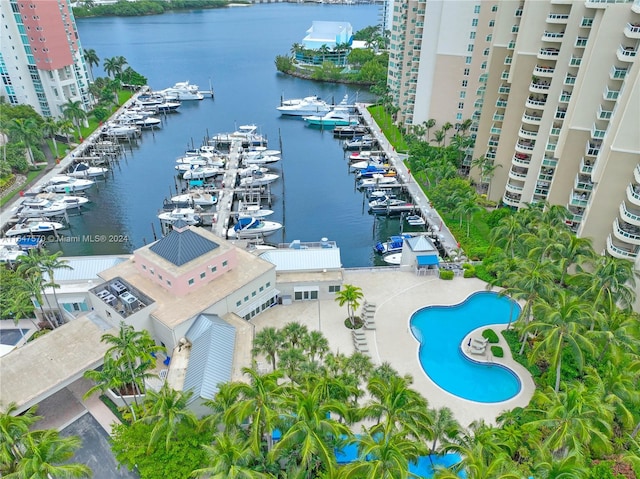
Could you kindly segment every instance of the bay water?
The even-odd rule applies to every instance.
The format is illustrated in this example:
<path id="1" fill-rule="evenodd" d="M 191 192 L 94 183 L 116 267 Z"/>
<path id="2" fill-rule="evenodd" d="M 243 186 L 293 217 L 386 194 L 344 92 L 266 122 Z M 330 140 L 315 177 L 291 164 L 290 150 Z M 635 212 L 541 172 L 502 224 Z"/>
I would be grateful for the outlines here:
<path id="1" fill-rule="evenodd" d="M 70 230 L 64 233 L 70 240 L 47 244 L 52 251 L 62 249 L 66 255 L 115 254 L 126 253 L 151 242 L 161 233 L 157 214 L 165 199 L 176 192 L 175 160 L 187 149 L 220 132 L 230 132 L 244 124 L 255 124 L 269 140 L 269 148 L 282 150 L 282 160 L 274 166 L 281 178 L 272 186 L 274 215 L 269 218 L 284 223 L 284 229 L 267 239 L 272 242 L 317 241 L 325 237 L 338 243 L 344 267 L 366 267 L 380 262 L 371 249 L 375 242 L 397 232 L 400 226 L 397 218 L 375 218 L 369 214 L 365 196 L 355 188 L 355 175 L 350 174 L 341 141 L 334 138 L 331 132 L 308 127 L 302 119 L 282 117 L 276 109 L 281 99 L 315 95 L 338 102 L 347 93 L 351 101 L 372 101 L 367 87 L 317 82 L 295 78 L 276 72 L 275 56 L 289 54 L 293 43 L 300 43 L 314 20 L 349 22 L 355 31 L 379 23 L 380 7 L 376 5 L 336 5 L 276 3 L 218 9 L 177 12 L 145 17 L 76 19 L 83 48 L 95 50 L 101 60 L 122 54 L 131 67 L 147 77 L 150 88 L 160 90 L 180 81 L 189 81 L 204 90 L 213 87 L 215 98 L 182 103 L 178 113 L 164 116 L 162 127 L 154 132 L 145 131 L 137 143 L 125 147 L 125 153 L 106 178 L 88 192 L 93 203 L 82 214 L 70 216 Z M 100 67 L 94 67 L 95 76 L 106 76 Z"/>

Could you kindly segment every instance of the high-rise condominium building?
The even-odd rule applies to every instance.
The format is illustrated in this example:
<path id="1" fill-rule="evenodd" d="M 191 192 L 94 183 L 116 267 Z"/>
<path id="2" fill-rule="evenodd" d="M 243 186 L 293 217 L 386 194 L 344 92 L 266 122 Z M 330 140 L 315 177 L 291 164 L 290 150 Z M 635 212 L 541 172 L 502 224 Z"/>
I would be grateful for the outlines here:
<path id="1" fill-rule="evenodd" d="M 420 60 L 410 68 L 397 68 L 406 64 L 395 59 L 389 70 L 389 83 L 407 124 L 419 123 L 428 117 L 454 123 L 460 112 L 451 106 L 457 94 L 451 89 L 467 78 L 460 70 L 459 52 L 446 56 L 441 40 L 445 36 L 455 37 L 457 44 L 468 37 L 468 12 L 472 12 L 471 24 L 477 26 L 475 42 L 487 41 L 487 46 L 475 44 L 471 56 L 467 86 L 463 118 L 467 117 L 467 102 L 475 104 L 471 117 L 478 122 L 472 127 L 476 135 L 474 159 L 483 155 L 497 165 L 490 178 L 489 197 L 512 208 L 543 201 L 567 207 L 571 213 L 569 224 L 579 236 L 591 238 L 596 249 L 616 257 L 637 260 L 640 252 L 640 63 L 638 56 L 640 41 L 640 0 L 569 0 L 435 1 L 398 4 L 393 26 L 396 39 L 405 39 L 403 55 L 411 45 Z M 436 16 L 428 16 L 432 3 L 439 6 Z M 447 8 L 456 8 L 457 15 L 442 15 Z M 442 86 L 447 77 L 450 87 Z"/>
<path id="2" fill-rule="evenodd" d="M 89 77 L 69 0 L 3 0 L 0 4 L 1 25 L 0 56 L 0 73 L 3 83 L 0 93 L 10 104 L 29 104 L 43 116 L 61 116 L 62 106 L 69 101 L 81 101 L 85 108 L 89 106 L 89 96 L 88 91 Z"/>

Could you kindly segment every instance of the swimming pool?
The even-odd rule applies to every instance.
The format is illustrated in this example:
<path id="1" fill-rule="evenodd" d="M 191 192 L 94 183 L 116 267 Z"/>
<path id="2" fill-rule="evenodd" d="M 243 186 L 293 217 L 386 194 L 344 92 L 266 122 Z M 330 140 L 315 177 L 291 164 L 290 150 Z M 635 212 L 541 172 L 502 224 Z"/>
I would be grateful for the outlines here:
<path id="1" fill-rule="evenodd" d="M 497 324 L 507 324 L 510 316 L 515 320 L 520 312 L 520 307 L 515 301 L 492 292 L 478 292 L 469 296 L 464 302 L 450 306 L 427 306 L 414 313 L 410 320 L 411 331 L 420 344 L 418 355 L 421 365 L 426 374 L 440 387 L 450 393 L 468 400 L 485 403 L 500 402 L 514 397 L 521 389 L 520 380 L 514 372 L 502 365 L 478 363 L 468 358 L 461 350 L 461 343 L 469 332 L 484 325 Z"/>

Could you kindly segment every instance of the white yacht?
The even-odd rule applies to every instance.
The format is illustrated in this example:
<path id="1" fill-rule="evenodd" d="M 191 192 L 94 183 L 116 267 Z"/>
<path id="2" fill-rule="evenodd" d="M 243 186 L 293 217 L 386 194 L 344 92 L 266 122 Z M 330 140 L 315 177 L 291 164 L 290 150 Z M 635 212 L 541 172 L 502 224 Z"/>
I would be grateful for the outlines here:
<path id="1" fill-rule="evenodd" d="M 64 193 L 68 193 L 86 190 L 95 184 L 94 180 L 76 178 L 66 175 L 58 175 L 53 177 L 45 184 L 43 189 L 47 192 Z"/>
<path id="2" fill-rule="evenodd" d="M 200 93 L 198 85 L 191 84 L 187 81 L 179 82 L 170 87 L 160 91 L 160 92 L 166 99 L 171 100 L 175 99 L 179 101 L 190 100 L 200 100 L 204 99 L 204 95 Z"/>
<path id="3" fill-rule="evenodd" d="M 65 228 L 63 224 L 55 222 L 45 221 L 40 219 L 32 218 L 19 222 L 6 231 L 5 235 L 8 237 L 26 235 L 44 235 L 56 232 L 57 230 Z"/>
<path id="4" fill-rule="evenodd" d="M 328 104 L 317 96 L 310 96 L 299 99 L 284 100 L 281 105 L 276 108 L 282 115 L 293 116 L 323 115 L 332 110 L 332 106 Z"/>

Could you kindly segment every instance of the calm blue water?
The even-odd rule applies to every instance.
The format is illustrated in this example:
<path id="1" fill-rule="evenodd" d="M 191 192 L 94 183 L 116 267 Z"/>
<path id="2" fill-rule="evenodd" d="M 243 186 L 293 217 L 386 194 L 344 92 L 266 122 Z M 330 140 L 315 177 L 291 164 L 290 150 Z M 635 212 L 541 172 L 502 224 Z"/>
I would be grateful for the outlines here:
<path id="1" fill-rule="evenodd" d="M 174 162 L 188 146 L 200 144 L 205 136 L 232 131 L 241 124 L 255 123 L 270 140 L 269 147 L 283 150 L 282 161 L 275 167 L 284 178 L 274 185 L 273 220 L 285 223 L 282 233 L 269 237 L 270 241 L 318 241 L 322 236 L 338 242 L 344 267 L 369 266 L 376 261 L 372 248 L 376 241 L 398 232 L 399 219 L 376 219 L 367 213 L 363 195 L 354 188 L 354 176 L 349 174 L 341 143 L 329 132 L 308 128 L 303 120 L 281 117 L 275 108 L 282 97 L 293 98 L 314 94 L 338 101 L 347 93 L 363 102 L 372 99 L 367 88 L 319 83 L 288 77 L 277 72 L 274 63 L 276 55 L 288 54 L 293 43 L 300 43 L 314 20 L 349 21 L 355 31 L 378 23 L 379 6 L 371 5 L 265 4 L 245 7 L 175 13 L 149 17 L 78 19 L 77 24 L 83 47 L 94 49 L 101 59 L 122 54 L 133 68 L 146 76 L 152 89 L 163 89 L 185 79 L 207 90 L 210 81 L 215 91 L 215 100 L 207 99 L 200 102 L 184 102 L 178 114 L 166 116 L 162 129 L 153 133 L 145 132 L 138 144 L 131 147 L 107 180 L 88 193 L 95 203 L 85 214 L 71 218 L 71 231 L 65 234 L 78 237 L 83 234 L 125 235 L 128 241 L 109 243 L 70 242 L 59 245 L 67 255 L 124 253 L 150 242 L 161 231 L 156 216 L 163 200 L 176 190 Z M 98 67 L 94 75 L 105 76 Z M 55 251 L 56 244 L 48 244 Z"/>
<path id="2" fill-rule="evenodd" d="M 520 311 L 519 305 L 513 301 L 494 292 L 479 292 L 472 295 L 462 303 L 452 306 L 428 306 L 414 313 L 410 320 L 411 330 L 421 344 L 419 350 L 419 360 L 424 371 L 438 386 L 454 395 L 473 401 L 486 403 L 503 401 L 515 396 L 520 390 L 521 386 L 516 374 L 502 366 L 481 364 L 469 360 L 460 350 L 461 343 L 469 332 L 484 325 L 509 323 L 509 317 L 516 319 Z"/>

